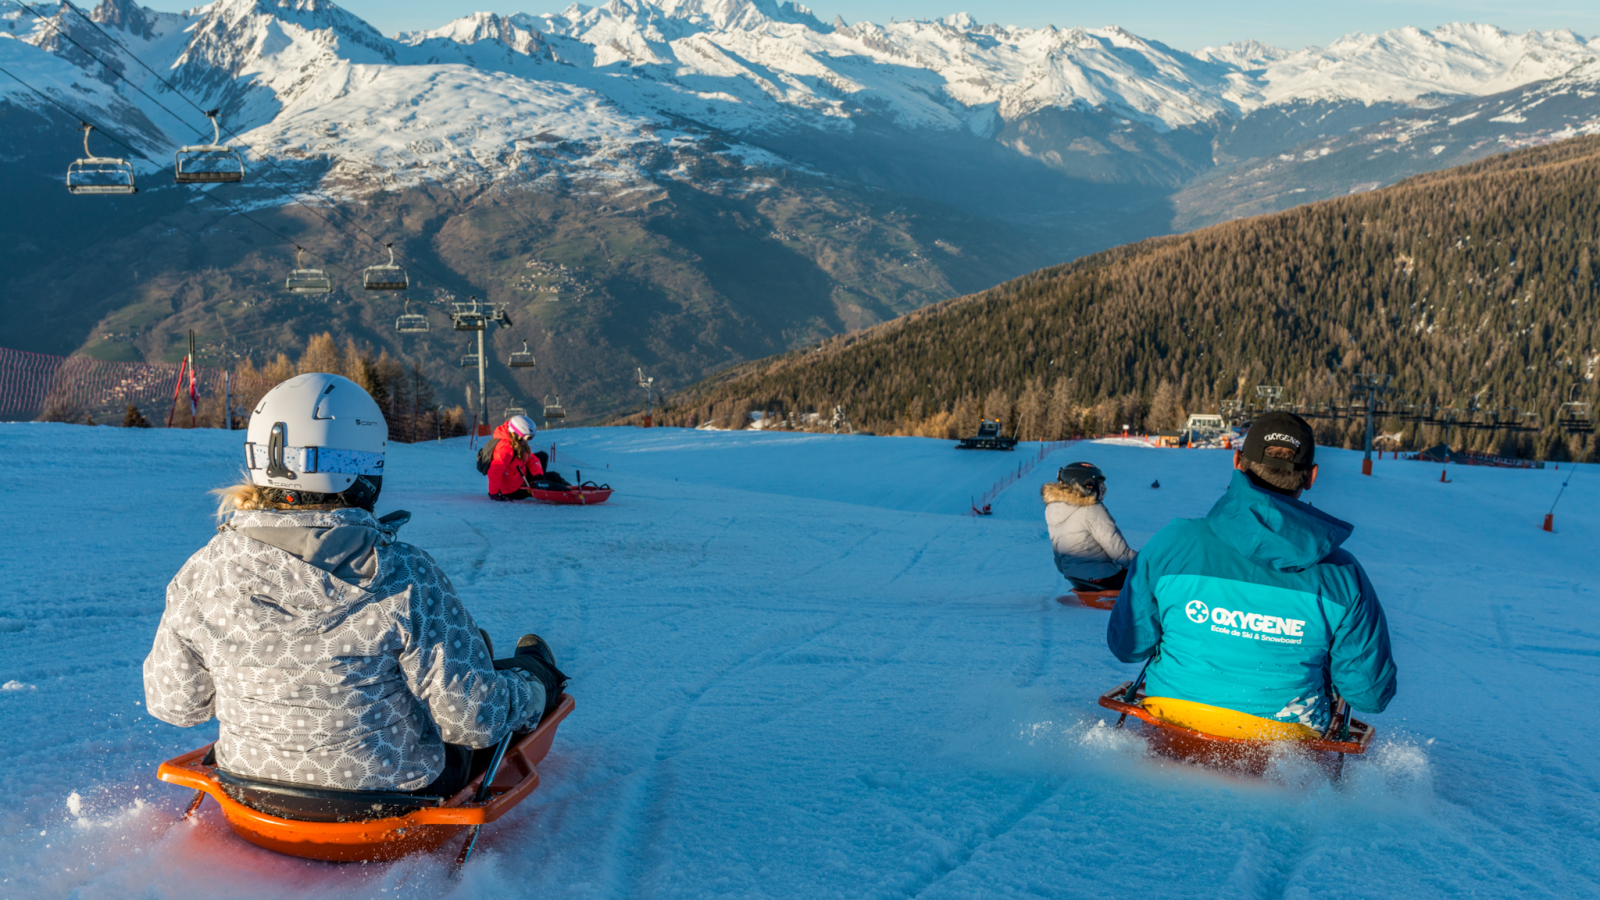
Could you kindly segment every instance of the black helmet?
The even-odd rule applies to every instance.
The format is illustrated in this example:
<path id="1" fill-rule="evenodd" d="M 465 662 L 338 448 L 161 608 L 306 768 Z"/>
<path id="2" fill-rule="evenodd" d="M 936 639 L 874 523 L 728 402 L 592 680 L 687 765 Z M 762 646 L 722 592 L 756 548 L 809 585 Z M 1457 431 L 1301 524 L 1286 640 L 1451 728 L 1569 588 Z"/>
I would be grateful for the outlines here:
<path id="1" fill-rule="evenodd" d="M 1097 466 L 1088 462 L 1075 462 L 1058 469 L 1057 483 L 1074 485 L 1084 490 L 1085 494 L 1100 496 L 1105 484 L 1105 475 Z"/>

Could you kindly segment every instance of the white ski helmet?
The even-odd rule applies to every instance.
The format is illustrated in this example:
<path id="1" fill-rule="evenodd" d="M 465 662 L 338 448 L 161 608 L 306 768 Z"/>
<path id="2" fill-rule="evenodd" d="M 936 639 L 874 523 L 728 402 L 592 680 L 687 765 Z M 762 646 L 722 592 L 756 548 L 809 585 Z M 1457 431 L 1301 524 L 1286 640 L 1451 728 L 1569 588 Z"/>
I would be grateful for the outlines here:
<path id="1" fill-rule="evenodd" d="M 378 405 L 363 388 L 343 376 L 311 372 L 288 380 L 267 392 L 253 412 L 247 430 L 246 462 L 253 484 L 291 494 L 322 495 L 345 494 L 350 504 L 370 509 L 382 485 L 388 428 Z M 289 505 L 327 502 L 320 496 L 292 496 L 284 498 Z"/>
<path id="2" fill-rule="evenodd" d="M 537 427 L 526 415 L 514 415 L 505 422 L 509 432 L 530 440 L 537 435 Z"/>

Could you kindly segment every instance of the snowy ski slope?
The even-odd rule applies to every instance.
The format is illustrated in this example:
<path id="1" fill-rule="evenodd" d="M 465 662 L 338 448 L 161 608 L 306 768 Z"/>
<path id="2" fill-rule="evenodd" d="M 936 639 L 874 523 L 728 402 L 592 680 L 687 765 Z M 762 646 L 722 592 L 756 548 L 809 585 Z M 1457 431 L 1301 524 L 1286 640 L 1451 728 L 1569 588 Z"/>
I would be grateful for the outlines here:
<path id="1" fill-rule="evenodd" d="M 1087 457 L 1110 474 L 1109 505 L 1136 547 L 1174 516 L 1201 516 L 1227 481 L 1227 453 L 1084 444 L 1058 452 L 996 501 L 993 518 L 961 516 L 968 501 L 1029 453 L 958 453 L 942 440 L 600 429 L 556 432 L 558 450 L 619 489 L 611 504 L 589 509 L 496 504 L 484 499 L 464 441 L 393 447 L 381 510 L 413 510 L 405 536 L 441 560 L 481 624 L 506 644 L 526 629 L 547 635 L 571 675 L 578 709 L 562 728 L 535 796 L 486 832 L 479 855 L 453 883 L 443 857 L 344 867 L 282 858 L 233 838 L 209 802 L 195 825 L 177 823 L 187 793 L 154 781 L 159 761 L 211 739 L 215 725 L 177 730 L 144 716 L 139 672 L 172 574 L 213 532 L 207 491 L 238 472 L 240 434 L 23 424 L 0 426 L 7 501 L 0 509 L 0 784 L 1 898 L 498 898 L 1451 897 L 1600 897 L 1600 769 L 1588 713 L 1600 685 L 1600 623 L 1595 612 L 1600 471 L 1583 466 L 1558 508 L 1554 535 L 1536 527 L 1568 469 L 1525 472 L 1454 468 L 1386 461 L 1362 479 L 1358 454 L 1323 450 L 1323 480 L 1307 498 L 1358 526 L 1350 546 L 1366 564 L 1388 609 L 1402 680 L 1371 757 L 1352 762 L 1338 791 L 1317 771 L 1285 764 L 1257 783 L 1151 759 L 1093 703 L 1104 689 L 1133 674 L 1104 650 L 1104 612 L 1060 606 L 1036 489 L 1060 464 Z"/>

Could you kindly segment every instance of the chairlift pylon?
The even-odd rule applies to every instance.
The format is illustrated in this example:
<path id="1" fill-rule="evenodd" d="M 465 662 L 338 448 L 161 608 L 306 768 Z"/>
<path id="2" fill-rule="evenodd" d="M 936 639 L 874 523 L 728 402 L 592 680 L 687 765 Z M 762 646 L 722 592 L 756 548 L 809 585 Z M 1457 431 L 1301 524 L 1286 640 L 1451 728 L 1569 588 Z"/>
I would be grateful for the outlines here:
<path id="1" fill-rule="evenodd" d="M 296 246 L 296 267 L 287 277 L 285 285 L 287 291 L 295 293 L 310 294 L 323 294 L 330 293 L 332 289 L 331 279 L 325 270 L 314 268 L 304 268 L 302 262 L 303 248 Z"/>
<path id="2" fill-rule="evenodd" d="M 85 156 L 70 164 L 67 175 L 66 184 L 68 191 L 75 194 L 104 195 L 125 195 L 137 192 L 133 167 L 128 160 L 114 157 L 97 157 L 89 150 L 88 137 L 94 126 L 87 123 L 82 123 Z"/>
<path id="3" fill-rule="evenodd" d="M 385 245 L 389 252 L 389 263 L 366 267 L 363 273 L 363 285 L 365 290 L 406 290 L 409 285 L 408 275 L 405 269 L 394 262 L 394 254 L 391 241 Z"/>
<path id="4" fill-rule="evenodd" d="M 521 351 L 513 351 L 510 355 L 508 361 L 508 366 L 512 368 L 531 368 L 536 366 L 534 354 L 529 349 L 525 340 Z"/>
<path id="5" fill-rule="evenodd" d="M 243 181 L 244 171 L 243 161 L 238 152 L 220 143 L 219 109 L 214 109 L 206 113 L 214 128 L 214 142 L 210 145 L 194 145 L 181 147 L 175 154 L 174 170 L 176 183 L 183 184 L 237 183 Z"/>
<path id="6" fill-rule="evenodd" d="M 430 322 L 425 314 L 409 314 L 409 300 L 407 298 L 404 312 L 397 318 L 395 326 L 397 331 L 401 333 L 427 333 L 430 329 Z"/>
<path id="7" fill-rule="evenodd" d="M 543 417 L 548 420 L 551 419 L 564 419 L 566 415 L 558 395 L 554 404 L 549 402 L 549 395 L 546 395 L 543 404 Z"/>

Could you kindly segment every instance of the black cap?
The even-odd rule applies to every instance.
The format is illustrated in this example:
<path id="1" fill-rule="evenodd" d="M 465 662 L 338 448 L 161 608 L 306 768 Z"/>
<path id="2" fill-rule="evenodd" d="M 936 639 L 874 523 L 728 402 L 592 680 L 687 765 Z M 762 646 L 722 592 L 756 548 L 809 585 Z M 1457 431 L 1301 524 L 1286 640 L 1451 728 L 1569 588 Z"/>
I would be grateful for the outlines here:
<path id="1" fill-rule="evenodd" d="M 1272 468 L 1299 471 L 1308 471 L 1314 463 L 1314 438 L 1312 429 L 1305 420 L 1294 414 L 1281 411 L 1272 411 L 1257 417 L 1248 432 L 1241 452 L 1245 459 Z M 1266 455 L 1265 450 L 1269 447 L 1282 447 L 1293 451 L 1293 455 L 1285 459 Z"/>

